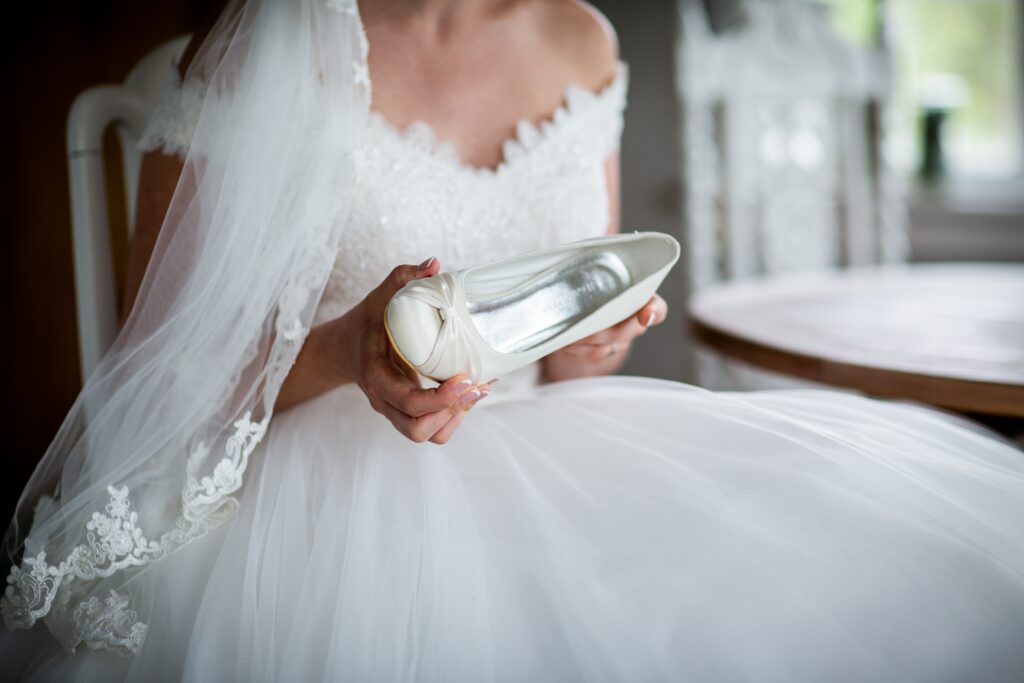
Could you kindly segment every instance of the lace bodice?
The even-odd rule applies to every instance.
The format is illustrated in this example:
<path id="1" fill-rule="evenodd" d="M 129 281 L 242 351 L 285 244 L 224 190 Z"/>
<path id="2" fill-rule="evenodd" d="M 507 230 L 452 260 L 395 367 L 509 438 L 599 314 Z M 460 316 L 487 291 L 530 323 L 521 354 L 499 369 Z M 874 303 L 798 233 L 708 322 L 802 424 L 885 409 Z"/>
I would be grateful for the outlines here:
<path id="1" fill-rule="evenodd" d="M 429 126 L 419 122 L 400 132 L 378 114 L 371 113 L 364 142 L 355 154 L 360 180 L 335 264 L 317 312 L 317 322 L 339 316 L 359 301 L 397 264 L 418 262 L 436 255 L 447 271 L 603 233 L 609 224 L 609 206 L 604 161 L 619 145 L 627 81 L 626 67 L 620 65 L 616 79 L 597 94 L 572 85 L 566 89 L 564 104 L 538 127 L 525 120 L 518 123 L 514 137 L 503 143 L 503 160 L 496 169 L 476 168 L 462 163 L 451 145 L 437 140 Z M 185 88 L 173 81 L 153 113 L 139 146 L 184 156 L 189 146 L 191 128 L 202 102 L 202 92 L 187 81 Z"/>

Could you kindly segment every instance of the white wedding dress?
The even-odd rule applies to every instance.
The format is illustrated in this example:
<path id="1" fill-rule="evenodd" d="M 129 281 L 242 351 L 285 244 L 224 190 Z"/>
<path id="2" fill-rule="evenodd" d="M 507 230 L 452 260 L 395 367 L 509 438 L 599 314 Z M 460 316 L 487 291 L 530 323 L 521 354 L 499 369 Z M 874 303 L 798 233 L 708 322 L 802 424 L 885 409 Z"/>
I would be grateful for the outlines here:
<path id="1" fill-rule="evenodd" d="M 81 647 L 73 656 L 62 652 L 41 626 L 2 638 L 6 673 L 35 671 L 35 680 L 344 681 L 1007 681 L 1024 679 L 1024 454 L 1011 445 L 956 419 L 922 408 L 815 390 L 721 394 L 667 381 L 614 377 L 538 386 L 536 367 L 498 382 L 445 447 L 413 444 L 398 434 L 354 386 L 342 387 L 274 418 L 251 462 L 237 518 L 141 575 L 154 602 L 145 643 L 131 659 Z M 360 187 L 318 318 L 336 317 L 358 301 L 394 266 L 436 256 L 448 270 L 602 233 L 609 217 L 603 162 L 618 144 L 626 89 L 625 70 L 600 94 L 569 88 L 565 106 L 539 127 L 522 122 L 496 171 L 468 168 L 422 124 L 401 133 L 374 114 L 359 155 Z M 175 153 L 186 147 L 191 91 L 171 91 L 150 127 L 149 143 Z"/>

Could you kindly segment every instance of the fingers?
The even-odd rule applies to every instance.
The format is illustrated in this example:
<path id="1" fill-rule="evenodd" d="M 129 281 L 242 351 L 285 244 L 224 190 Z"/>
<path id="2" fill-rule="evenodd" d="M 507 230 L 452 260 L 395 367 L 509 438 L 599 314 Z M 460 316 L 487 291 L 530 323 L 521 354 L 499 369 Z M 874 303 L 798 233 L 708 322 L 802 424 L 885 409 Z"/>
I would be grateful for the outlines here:
<path id="1" fill-rule="evenodd" d="M 462 409 L 457 412 L 449 421 L 430 438 L 430 442 L 440 445 L 447 443 L 460 425 L 467 414 L 474 406 L 488 396 L 491 391 L 489 384 L 482 384 L 477 387 L 481 396 L 461 404 Z"/>
<path id="2" fill-rule="evenodd" d="M 471 380 L 461 375 L 451 378 L 434 388 L 421 388 L 417 376 L 411 377 L 396 365 L 385 355 L 373 360 L 367 367 L 364 390 L 373 408 L 385 416 L 397 430 L 412 441 L 420 443 L 429 440 L 439 443 L 446 443 L 461 422 L 463 413 L 491 390 L 487 384 L 474 387 Z"/>
<path id="3" fill-rule="evenodd" d="M 628 347 L 634 338 L 646 332 L 647 328 L 639 322 L 638 314 L 630 317 L 614 326 L 596 333 L 562 349 L 563 353 L 574 357 L 595 360 L 614 355 L 619 351 Z"/>
<path id="4" fill-rule="evenodd" d="M 434 256 L 417 265 L 401 265 L 394 268 L 384 280 L 370 295 L 382 309 L 395 293 L 410 281 L 432 276 L 440 272 L 440 262 Z"/>
<path id="5" fill-rule="evenodd" d="M 371 364 L 367 371 L 367 383 L 376 396 L 409 417 L 421 417 L 450 408 L 465 395 L 474 393 L 479 394 L 479 390 L 472 388 L 472 381 L 462 376 L 453 377 L 435 388 L 421 388 L 418 383 L 407 376 L 393 364 L 383 359 Z"/>
<path id="6" fill-rule="evenodd" d="M 455 411 L 450 410 L 443 413 L 439 412 L 416 418 L 408 416 L 386 403 L 375 405 L 371 400 L 371 405 L 388 419 L 396 429 L 407 438 L 416 443 L 422 443 L 428 440 L 455 415 Z"/>
<path id="7" fill-rule="evenodd" d="M 666 319 L 668 311 L 667 304 L 663 298 L 656 294 L 641 308 L 635 316 L 637 321 L 642 325 L 644 329 L 660 324 Z"/>
<path id="8" fill-rule="evenodd" d="M 472 387 L 467 390 L 451 405 L 441 410 L 416 417 L 410 416 L 387 402 L 371 400 L 371 405 L 388 419 L 398 431 L 411 440 L 418 443 L 429 441 L 440 444 L 446 443 L 461 423 L 467 411 L 491 391 L 486 384 L 479 387 Z"/>
<path id="9" fill-rule="evenodd" d="M 383 338 L 386 356 L 390 359 L 391 363 L 403 373 L 417 387 L 422 387 L 419 373 L 400 356 L 395 350 L 393 346 L 387 338 L 386 333 L 381 325 L 381 337 Z"/>
<path id="10" fill-rule="evenodd" d="M 369 331 L 366 342 L 362 377 L 359 382 L 373 409 L 385 416 L 399 432 L 414 442 L 421 443 L 429 440 L 439 443 L 446 443 L 462 421 L 465 412 L 491 390 L 486 384 L 474 387 L 471 379 L 461 375 L 449 379 L 434 388 L 423 388 L 416 373 L 391 353 L 391 348 L 382 324 L 377 329 Z M 435 262 L 428 271 L 438 268 Z"/>
<path id="11" fill-rule="evenodd" d="M 560 352 L 573 357 L 591 360 L 600 360 L 618 355 L 628 349 L 632 341 L 650 328 L 663 322 L 667 316 L 667 303 L 656 293 L 637 313 L 611 327 L 589 336 L 564 348 Z"/>
<path id="12" fill-rule="evenodd" d="M 667 305 L 661 297 L 655 294 L 636 314 L 597 334 L 606 336 L 600 341 L 606 344 L 621 342 L 627 343 L 636 337 L 642 335 L 650 328 L 663 322 L 667 316 Z"/>
<path id="13" fill-rule="evenodd" d="M 471 380 L 462 376 L 453 377 L 434 388 L 424 389 L 420 384 L 418 375 L 394 354 L 382 323 L 378 323 L 387 304 L 397 291 L 413 280 L 437 275 L 441 267 L 439 261 L 432 257 L 415 266 L 405 265 L 396 267 L 378 287 L 365 298 L 361 314 L 369 325 L 364 339 L 362 372 L 358 382 L 373 408 L 387 418 L 399 432 L 415 442 L 432 441 L 436 443 L 446 443 L 461 423 L 467 410 L 489 393 L 490 389 L 486 384 L 474 387 Z"/>
<path id="14" fill-rule="evenodd" d="M 594 361 L 599 361 L 608 359 L 619 355 L 626 352 L 630 346 L 630 342 L 612 342 L 604 344 L 597 344 L 575 345 L 564 348 L 561 352 L 578 359 Z"/>
<path id="15" fill-rule="evenodd" d="M 461 424 L 468 412 L 468 409 L 464 410 L 460 410 L 428 440 L 438 445 L 442 445 L 447 443 Z"/>
<path id="16" fill-rule="evenodd" d="M 364 364 L 364 375 L 360 383 L 367 397 L 381 399 L 408 416 L 417 417 L 449 407 L 472 386 L 472 382 L 461 375 L 452 378 L 435 388 L 424 389 L 420 384 L 419 375 L 400 359 L 393 351 L 382 324 L 377 324 L 375 330 L 368 335 L 367 354 Z"/>

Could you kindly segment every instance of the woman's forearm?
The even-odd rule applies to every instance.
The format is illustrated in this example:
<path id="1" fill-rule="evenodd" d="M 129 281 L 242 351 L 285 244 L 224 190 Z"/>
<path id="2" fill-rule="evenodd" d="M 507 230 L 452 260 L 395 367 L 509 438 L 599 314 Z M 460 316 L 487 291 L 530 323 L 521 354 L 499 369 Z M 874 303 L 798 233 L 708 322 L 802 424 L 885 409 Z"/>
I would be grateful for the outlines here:
<path id="1" fill-rule="evenodd" d="M 349 321 L 347 315 L 313 327 L 306 339 L 294 365 L 283 383 L 275 405 L 278 412 L 282 412 L 319 396 L 343 384 L 351 383 L 353 379 L 343 362 L 343 350 L 347 339 L 352 339 L 346 333 Z"/>

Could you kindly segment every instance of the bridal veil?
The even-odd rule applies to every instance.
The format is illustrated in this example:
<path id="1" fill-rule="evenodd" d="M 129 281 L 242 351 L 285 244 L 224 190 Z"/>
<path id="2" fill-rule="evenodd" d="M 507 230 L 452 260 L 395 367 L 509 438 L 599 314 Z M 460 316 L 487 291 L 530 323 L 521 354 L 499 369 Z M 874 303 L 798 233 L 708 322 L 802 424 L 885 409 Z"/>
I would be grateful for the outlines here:
<path id="1" fill-rule="evenodd" d="M 2 601 L 3 618 L 9 628 L 29 628 L 41 619 L 69 651 L 82 644 L 128 656 L 137 651 L 146 634 L 145 582 L 134 580 L 168 555 L 232 517 L 249 460 L 268 427 L 278 391 L 303 342 L 336 253 L 355 185 L 352 152 L 365 126 L 370 96 L 366 41 L 355 0 L 233 0 L 201 46 L 185 77 L 211 95 L 204 98 L 189 152 L 136 303 L 120 335 L 82 391 L 24 491 L 4 541 L 12 569 Z"/>

